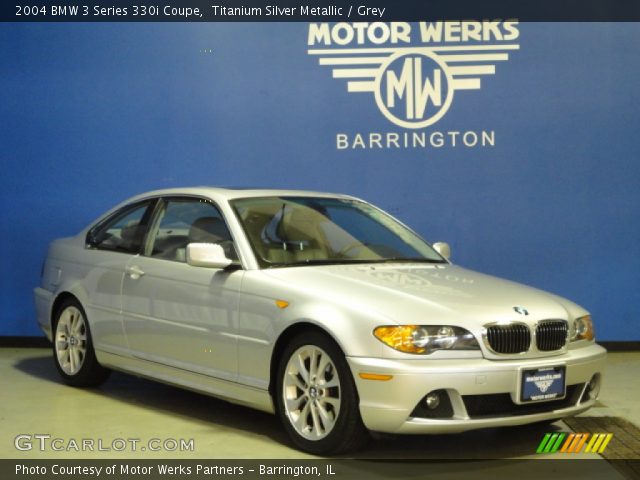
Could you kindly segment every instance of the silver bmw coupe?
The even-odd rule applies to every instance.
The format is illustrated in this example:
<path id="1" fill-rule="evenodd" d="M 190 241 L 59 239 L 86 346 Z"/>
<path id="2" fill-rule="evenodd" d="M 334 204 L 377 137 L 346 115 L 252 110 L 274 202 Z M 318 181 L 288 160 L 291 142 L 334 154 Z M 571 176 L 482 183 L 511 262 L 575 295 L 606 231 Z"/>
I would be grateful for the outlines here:
<path id="1" fill-rule="evenodd" d="M 549 421 L 583 412 L 594 405 L 600 389 L 606 351 L 595 343 L 590 313 L 570 301 L 548 293 L 452 265 L 447 243 L 429 244 L 409 228 L 375 206 L 351 196 L 301 191 L 204 188 L 159 190 L 134 197 L 113 208 L 76 236 L 52 242 L 35 295 L 38 323 L 53 344 L 54 362 L 63 380 L 73 386 L 94 386 L 104 381 L 112 368 L 165 382 L 277 414 L 296 447 L 315 454 L 331 454 L 357 448 L 366 441 L 369 431 L 418 434 L 447 432 Z"/>

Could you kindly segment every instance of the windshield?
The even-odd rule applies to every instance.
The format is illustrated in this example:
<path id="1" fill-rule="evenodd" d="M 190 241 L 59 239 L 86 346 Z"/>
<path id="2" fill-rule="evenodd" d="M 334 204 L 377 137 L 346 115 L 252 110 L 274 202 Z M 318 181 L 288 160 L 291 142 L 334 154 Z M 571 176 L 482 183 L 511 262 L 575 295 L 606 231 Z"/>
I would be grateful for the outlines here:
<path id="1" fill-rule="evenodd" d="M 447 263 L 444 259 L 422 239 L 388 215 L 364 202 L 347 199 L 315 197 L 267 197 L 263 198 L 248 198 L 233 200 L 231 204 L 249 240 L 262 268 L 315 264 L 408 262 Z"/>

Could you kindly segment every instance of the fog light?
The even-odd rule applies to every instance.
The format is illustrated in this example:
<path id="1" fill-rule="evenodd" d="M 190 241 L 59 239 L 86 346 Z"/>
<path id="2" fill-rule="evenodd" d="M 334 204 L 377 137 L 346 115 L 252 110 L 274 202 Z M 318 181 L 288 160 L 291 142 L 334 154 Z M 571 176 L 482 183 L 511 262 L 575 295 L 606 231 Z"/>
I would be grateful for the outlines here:
<path id="1" fill-rule="evenodd" d="M 442 419 L 448 419 L 452 418 L 454 414 L 449 392 L 445 389 L 438 389 L 429 392 L 419 400 L 410 417 L 419 418 Z"/>
<path id="2" fill-rule="evenodd" d="M 428 408 L 432 410 L 437 409 L 440 404 L 440 397 L 438 393 L 436 392 L 430 392 L 425 398 L 425 403 L 427 407 Z"/>

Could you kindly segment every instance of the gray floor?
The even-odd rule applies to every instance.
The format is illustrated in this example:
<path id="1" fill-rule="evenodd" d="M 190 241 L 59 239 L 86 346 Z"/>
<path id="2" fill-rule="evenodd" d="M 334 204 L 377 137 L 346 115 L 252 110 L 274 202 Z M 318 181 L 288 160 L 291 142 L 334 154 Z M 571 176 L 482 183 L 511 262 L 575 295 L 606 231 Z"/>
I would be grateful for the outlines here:
<path id="1" fill-rule="evenodd" d="M 186 391 L 115 372 L 104 385 L 97 389 L 78 389 L 65 386 L 59 380 L 48 349 L 0 349 L 0 430 L 2 434 L 0 445 L 0 458 L 190 458 L 312 458 L 290 447 L 277 419 L 273 416 Z M 485 430 L 452 435 L 424 436 L 383 436 L 374 440 L 358 456 L 365 458 L 416 459 L 487 458 L 566 458 L 567 455 L 535 455 L 535 450 L 543 435 L 550 430 L 570 431 L 565 423 L 558 422 L 552 426 L 534 426 Z M 591 416 L 618 416 L 640 425 L 640 378 L 637 373 L 640 366 L 640 353 L 614 353 L 609 356 L 605 385 L 598 406 L 585 414 Z M 19 451 L 15 448 L 13 439 L 20 434 L 46 434 L 69 441 L 73 439 L 80 443 L 84 438 L 103 439 L 103 445 L 110 446 L 112 439 L 140 439 L 139 446 L 151 439 L 194 439 L 194 451 L 132 452 L 129 448 L 122 452 L 86 451 Z"/>

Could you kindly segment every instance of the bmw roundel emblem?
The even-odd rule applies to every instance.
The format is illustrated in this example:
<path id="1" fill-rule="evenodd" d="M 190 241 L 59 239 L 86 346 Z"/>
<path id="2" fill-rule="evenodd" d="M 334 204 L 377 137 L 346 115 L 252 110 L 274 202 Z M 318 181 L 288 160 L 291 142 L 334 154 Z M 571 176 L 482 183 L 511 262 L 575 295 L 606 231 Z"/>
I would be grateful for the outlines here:
<path id="1" fill-rule="evenodd" d="M 521 306 L 514 306 L 513 309 L 516 313 L 523 315 L 529 315 L 529 314 L 528 310 Z"/>

